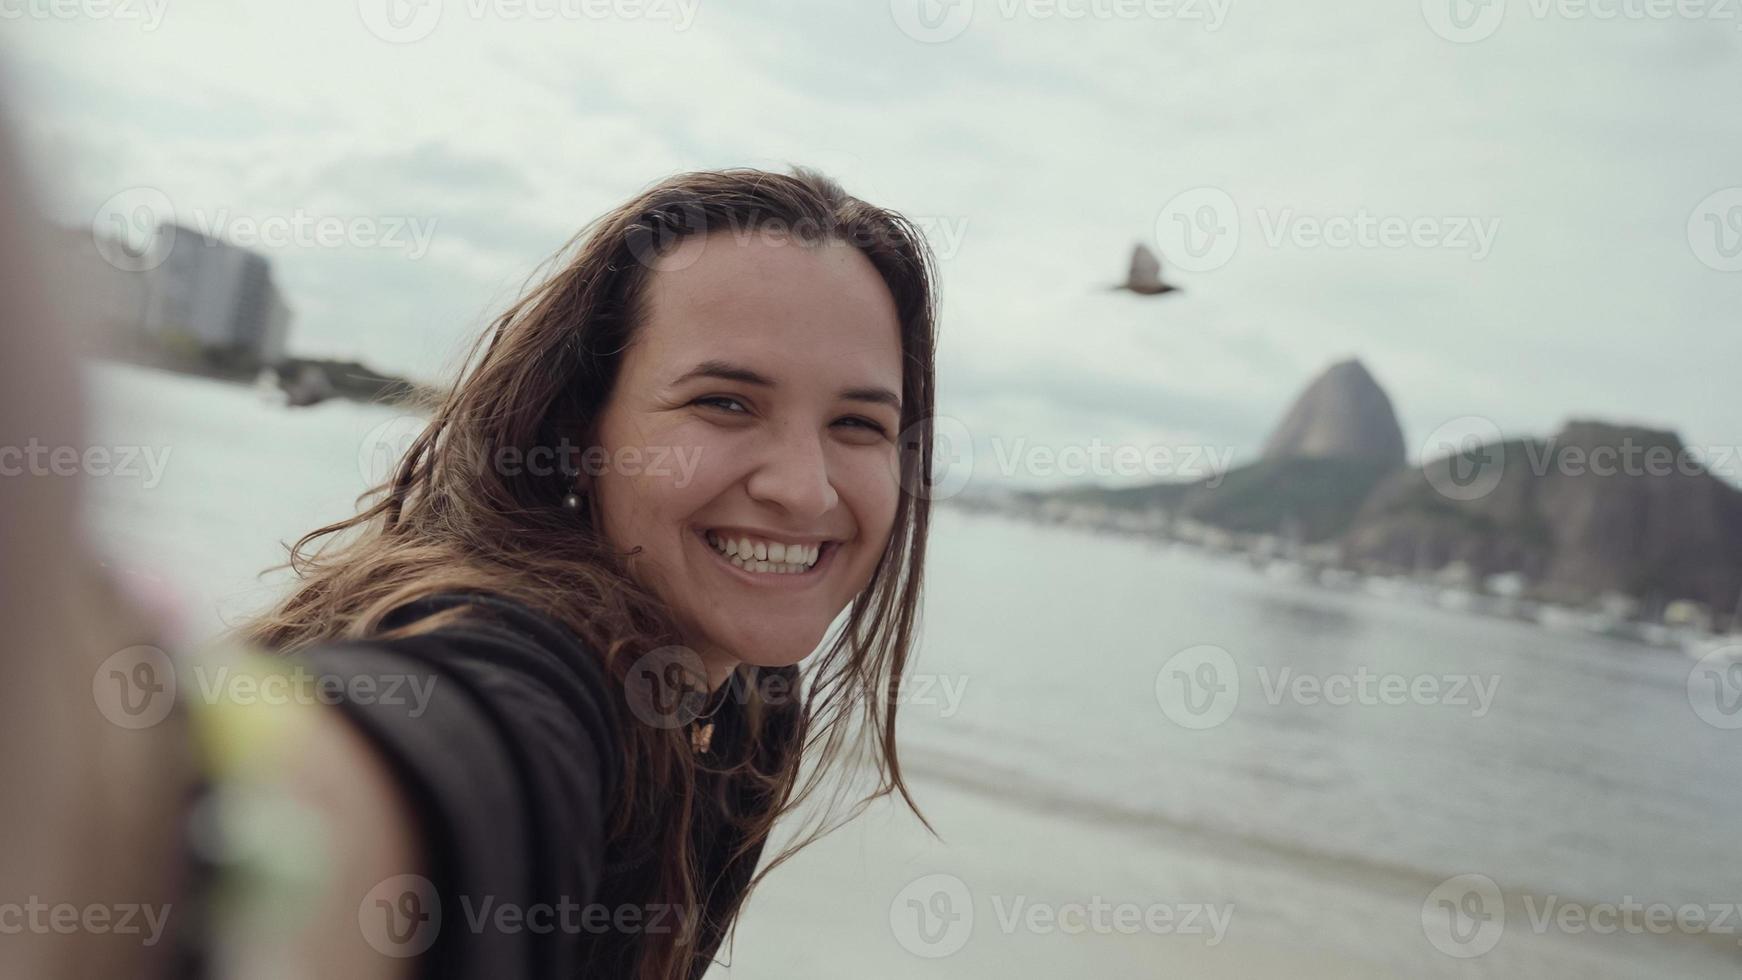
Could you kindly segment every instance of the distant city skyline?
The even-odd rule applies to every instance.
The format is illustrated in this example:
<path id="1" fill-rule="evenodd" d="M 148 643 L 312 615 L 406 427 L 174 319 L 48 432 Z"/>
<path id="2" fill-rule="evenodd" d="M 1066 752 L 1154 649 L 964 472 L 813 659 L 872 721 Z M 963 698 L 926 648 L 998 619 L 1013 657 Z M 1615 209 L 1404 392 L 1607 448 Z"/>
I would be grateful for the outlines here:
<path id="1" fill-rule="evenodd" d="M 586 5 L 425 4 L 384 20 L 378 3 L 329 0 L 290 8 L 256 2 L 173 4 L 156 21 L 24 19 L 10 31 L 11 114 L 22 124 L 56 220 L 85 224 L 144 199 L 167 201 L 175 220 L 266 253 L 295 316 L 294 353 L 360 358 L 385 370 L 436 379 L 549 255 L 591 219 L 661 176 L 698 167 L 815 165 L 867 200 L 905 212 L 926 227 L 941 260 L 940 410 L 970 434 L 993 472 L 990 439 L 1054 446 L 1196 447 L 1251 460 L 1298 391 L 1331 362 L 1358 356 L 1395 402 L 1411 458 L 1448 421 L 1478 415 L 1509 436 L 1548 436 L 1573 417 L 1674 428 L 1692 446 L 1742 443 L 1735 365 L 1742 361 L 1742 120 L 1723 103 L 1742 60 L 1742 31 L 1720 18 L 1577 18 L 1553 6 L 1496 4 L 1504 19 L 1461 27 L 1420 3 L 1359 2 L 1323 10 L 1264 0 L 1214 5 L 970 3 L 924 11 L 910 3 L 775 5 L 764 10 L 650 3 L 639 16 L 585 14 Z M 1111 291 L 1138 242 L 1157 249 L 1179 294 L 1159 302 Z"/>

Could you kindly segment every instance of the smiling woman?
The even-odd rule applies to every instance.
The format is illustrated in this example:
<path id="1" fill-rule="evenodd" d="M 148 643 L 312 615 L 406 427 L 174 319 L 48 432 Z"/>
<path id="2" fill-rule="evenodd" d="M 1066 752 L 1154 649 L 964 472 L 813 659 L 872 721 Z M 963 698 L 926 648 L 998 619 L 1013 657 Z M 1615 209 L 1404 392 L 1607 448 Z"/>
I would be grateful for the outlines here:
<path id="1" fill-rule="evenodd" d="M 613 396 L 598 420 L 596 442 L 612 453 L 625 446 L 668 446 L 692 452 L 700 463 L 688 485 L 645 475 L 605 473 L 590 482 L 607 538 L 637 552 L 629 563 L 639 579 L 658 583 L 716 687 L 738 662 L 776 668 L 795 663 L 815 649 L 832 620 L 870 580 L 887 547 L 897 511 L 902 374 L 902 331 L 893 296 L 866 255 L 843 241 L 803 245 L 719 232 L 691 237 L 654 264 L 643 323 L 624 360 Z"/>
<path id="2" fill-rule="evenodd" d="M 343 971 L 390 975 L 410 958 L 421 975 L 700 977 L 744 901 L 771 827 L 857 758 L 876 764 L 875 796 L 906 792 L 895 750 L 895 707 L 917 620 L 928 517 L 935 307 L 930 253 L 904 218 L 855 199 L 821 174 L 798 168 L 790 175 L 748 170 L 683 174 L 657 184 L 578 235 L 551 275 L 498 319 L 391 478 L 356 517 L 309 533 L 291 551 L 299 582 L 284 602 L 238 632 L 355 691 L 357 678 L 412 674 L 436 693 L 417 709 L 348 697 L 321 716 L 330 753 L 305 780 L 380 788 L 345 820 L 389 845 L 371 850 L 326 903 L 365 926 Z M 460 929 L 461 910 L 515 908 L 514 921 L 573 906 L 598 912 L 566 929 L 497 929 L 487 914 Z M 829 811 L 808 811 L 805 832 L 761 874 L 834 826 Z M 431 905 L 447 910 L 450 925 L 431 932 L 426 919 L 391 917 Z M 506 458 L 564 460 L 558 467 L 467 465 Z"/>

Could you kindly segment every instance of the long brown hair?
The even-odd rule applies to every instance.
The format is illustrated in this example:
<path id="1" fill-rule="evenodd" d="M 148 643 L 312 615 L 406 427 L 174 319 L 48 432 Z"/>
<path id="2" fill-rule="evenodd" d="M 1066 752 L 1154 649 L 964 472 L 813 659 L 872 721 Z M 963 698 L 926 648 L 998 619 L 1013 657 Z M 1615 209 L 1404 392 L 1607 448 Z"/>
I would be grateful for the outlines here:
<path id="1" fill-rule="evenodd" d="M 929 518 L 936 304 L 932 258 L 920 232 L 907 218 L 853 198 L 821 173 L 795 166 L 790 175 L 747 169 L 685 173 L 660 181 L 583 229 L 540 270 L 554 269 L 505 311 L 470 349 L 454 382 L 386 481 L 362 495 L 357 515 L 307 533 L 289 549 L 296 585 L 280 605 L 237 628 L 250 641 L 283 652 L 330 640 L 423 633 L 452 621 L 462 610 L 436 614 L 394 630 L 380 630 L 383 617 L 406 602 L 443 592 L 482 591 L 519 601 L 560 621 L 603 655 L 609 674 L 621 682 L 637 657 L 678 642 L 670 610 L 648 589 L 632 580 L 592 518 L 562 507 L 568 480 L 526 468 L 479 465 L 507 447 L 525 456 L 534 448 L 564 445 L 565 434 L 593 431 L 642 316 L 651 263 L 689 235 L 782 232 L 803 242 L 845 242 L 861 250 L 883 278 L 899 314 L 903 366 L 899 501 L 891 535 L 873 575 L 824 649 L 807 661 L 802 698 L 787 695 L 802 741 L 760 765 L 754 752 L 730 771 L 756 783 L 766 807 L 732 817 L 744 833 L 738 856 L 762 845 L 774 824 L 834 783 L 826 807 L 807 807 L 793 841 L 750 882 L 751 887 L 792 854 L 845 822 L 874 800 L 896 792 L 918 816 L 896 758 L 896 717 L 902 679 L 915 637 Z M 699 881 L 693 851 L 699 759 L 679 730 L 633 723 L 625 725 L 624 789 L 612 803 L 611 842 L 651 833 L 661 861 L 656 900 L 694 910 L 713 883 Z M 637 945 L 628 975 L 656 980 L 689 976 L 694 953 L 682 938 L 649 934 Z M 762 720 L 779 711 L 752 680 L 745 708 L 753 744 Z M 832 819 L 854 784 L 866 792 L 842 817 Z M 741 900 L 722 918 L 734 922 Z"/>

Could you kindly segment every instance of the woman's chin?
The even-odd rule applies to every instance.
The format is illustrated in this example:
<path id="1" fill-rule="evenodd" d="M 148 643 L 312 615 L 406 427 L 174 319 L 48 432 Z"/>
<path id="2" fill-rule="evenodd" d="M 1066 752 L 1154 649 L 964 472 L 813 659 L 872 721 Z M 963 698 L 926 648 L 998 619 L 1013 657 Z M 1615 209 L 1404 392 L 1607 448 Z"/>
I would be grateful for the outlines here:
<path id="1" fill-rule="evenodd" d="M 738 633 L 719 645 L 739 662 L 765 668 L 776 668 L 789 666 L 799 663 L 812 653 L 821 639 L 821 633 L 795 643 L 790 635 L 772 636 Z"/>

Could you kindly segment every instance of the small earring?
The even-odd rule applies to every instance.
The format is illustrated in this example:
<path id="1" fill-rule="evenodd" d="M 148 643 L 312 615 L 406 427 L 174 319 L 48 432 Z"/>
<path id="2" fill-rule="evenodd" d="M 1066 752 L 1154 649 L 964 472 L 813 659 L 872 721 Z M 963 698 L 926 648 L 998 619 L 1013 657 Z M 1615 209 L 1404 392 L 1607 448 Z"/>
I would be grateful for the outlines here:
<path id="1" fill-rule="evenodd" d="M 572 489 L 563 500 L 563 506 L 570 511 L 579 511 L 582 506 L 583 495 Z"/>

